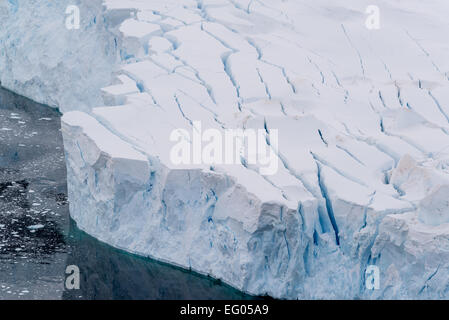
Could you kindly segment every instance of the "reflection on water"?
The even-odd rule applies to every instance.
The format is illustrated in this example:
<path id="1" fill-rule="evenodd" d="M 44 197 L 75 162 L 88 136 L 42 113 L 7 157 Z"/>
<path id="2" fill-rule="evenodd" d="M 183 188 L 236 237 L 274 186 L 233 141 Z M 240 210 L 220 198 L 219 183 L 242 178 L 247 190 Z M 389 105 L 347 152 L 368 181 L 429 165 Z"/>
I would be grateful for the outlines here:
<path id="1" fill-rule="evenodd" d="M 75 299 L 79 298 L 86 299 L 247 299 L 251 297 L 245 295 L 240 292 L 222 284 L 215 280 L 205 277 L 146 258 L 141 258 L 111 247 L 102 243 L 81 231 L 73 223 L 70 234 L 69 243 L 74 243 L 67 260 L 67 265 L 77 265 L 80 269 L 81 277 L 80 290 L 66 290 L 63 295 L 63 299 Z"/>
<path id="2" fill-rule="evenodd" d="M 77 229 L 75 224 L 70 220 L 67 198 L 66 175 L 62 139 L 60 131 L 60 115 L 58 111 L 36 103 L 0 88 L 0 299 L 252 299 L 253 297 L 245 295 L 212 279 L 148 259 L 139 257 L 120 251 L 100 242 Z M 81 274 L 80 290 L 68 290 L 64 288 L 66 265 L 78 265 Z"/>

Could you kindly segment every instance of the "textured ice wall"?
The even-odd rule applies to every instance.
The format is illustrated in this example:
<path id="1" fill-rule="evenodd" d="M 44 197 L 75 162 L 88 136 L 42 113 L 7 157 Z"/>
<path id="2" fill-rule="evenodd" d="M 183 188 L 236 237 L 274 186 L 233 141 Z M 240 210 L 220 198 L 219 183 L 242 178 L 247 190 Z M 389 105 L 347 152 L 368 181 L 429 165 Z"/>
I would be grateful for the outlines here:
<path id="1" fill-rule="evenodd" d="M 1 0 L 0 5 L 0 82 L 3 87 L 42 103 L 59 108 L 63 111 L 74 110 L 88 110 L 93 106 L 102 104 L 100 88 L 111 83 L 115 65 L 120 59 L 119 48 L 121 44 L 120 38 L 114 35 L 115 26 L 130 14 L 128 10 L 121 12 L 117 11 L 111 16 L 104 9 L 102 0 L 84 1 L 72 1 L 66 0 L 50 1 L 28 0 Z M 77 30 L 66 29 L 66 8 L 70 5 L 78 5 L 80 9 L 81 28 Z"/>
<path id="2" fill-rule="evenodd" d="M 254 174 L 239 169 L 233 173 L 198 169 L 194 170 L 178 170 L 165 166 L 157 157 L 146 155 L 109 131 L 98 121 L 83 113 L 75 112 L 64 118 L 63 131 L 67 160 L 69 193 L 71 214 L 80 228 L 107 243 L 137 254 L 151 257 L 218 278 L 243 291 L 255 294 L 268 294 L 274 297 L 311 299 L 322 298 L 354 299 L 447 298 L 447 272 L 449 257 L 448 225 L 444 223 L 436 226 L 421 223 L 413 208 L 400 201 L 380 195 L 371 197 L 367 204 L 356 202 L 357 186 L 342 185 L 335 173 L 325 168 L 321 173 L 325 178 L 324 184 L 330 183 L 328 196 L 339 227 L 339 244 L 335 244 L 335 236 L 327 222 L 319 219 L 317 199 L 305 193 L 297 203 L 280 198 L 275 188 Z M 408 164 L 406 156 L 392 173 L 392 182 L 406 190 L 408 184 L 422 191 L 419 181 L 436 185 L 435 171 Z M 377 265 L 381 271 L 381 289 L 368 291 L 365 284 L 365 271 L 368 265 Z M 95 111 L 103 123 L 105 114 L 114 113 L 126 117 L 126 107 L 110 107 Z M 339 184 L 337 189 L 331 188 L 333 178 Z M 432 215 L 436 209 L 422 206 Z"/>
<path id="3" fill-rule="evenodd" d="M 412 5 L 418 23 L 410 23 L 407 12 L 400 5 L 382 4 L 385 27 L 376 34 L 365 29 L 363 11 L 369 3 L 319 1 L 316 7 L 293 1 L 277 2 L 273 7 L 266 2 L 226 1 L 162 1 L 143 3 L 109 0 L 110 9 L 138 7 L 138 13 L 120 26 L 128 54 L 117 83 L 102 90 L 107 107 L 93 109 L 97 124 L 147 158 L 150 178 L 136 185 L 111 165 L 127 156 L 95 158 L 89 163 L 78 160 L 86 151 L 99 149 L 109 154 L 102 144 L 106 140 L 93 135 L 80 114 L 69 113 L 64 116 L 64 133 L 71 179 L 72 214 L 81 228 L 113 245 L 211 275 L 247 292 L 288 298 L 448 298 L 449 230 L 446 220 L 447 204 L 444 200 L 448 174 L 446 168 L 448 136 L 446 62 L 442 58 L 448 50 L 442 38 L 443 23 L 435 8 Z M 268 141 L 272 127 L 280 130 L 279 171 L 275 176 L 264 177 L 243 166 L 210 168 L 206 166 L 179 168 L 170 163 L 168 136 L 173 128 L 190 128 L 193 120 L 200 120 L 208 127 L 266 129 Z M 371 291 L 365 284 L 367 267 L 375 265 L 380 270 L 380 289 Z M 109 199 L 105 204 L 97 199 Z"/>
<path id="4" fill-rule="evenodd" d="M 100 6 L 106 21 L 99 30 L 86 29 L 78 44 L 91 49 L 79 57 L 93 77 L 80 76 L 86 83 L 64 79 L 63 68 L 50 75 L 34 63 L 19 72 L 9 72 L 6 64 L 4 82 L 38 100 L 47 91 L 58 98 L 63 110 L 95 107 L 102 93 L 106 107 L 94 108 L 91 113 L 69 112 L 64 115 L 63 130 L 67 159 L 71 214 L 83 230 L 112 245 L 211 275 L 247 292 L 286 298 L 447 298 L 449 294 L 449 227 L 447 219 L 448 151 L 449 113 L 447 44 L 444 40 L 448 30 L 443 8 L 448 6 L 443 0 L 430 3 L 411 1 L 405 9 L 402 3 L 381 2 L 383 29 L 373 33 L 364 27 L 364 10 L 370 1 L 317 1 L 311 4 L 300 1 L 189 1 L 138 1 L 106 0 L 107 12 Z M 243 127 L 261 129 L 279 128 L 281 132 L 280 167 L 278 174 L 267 178 L 244 166 L 210 168 L 206 166 L 179 168 L 171 164 L 167 156 L 170 146 L 167 140 L 172 128 L 191 128 L 191 120 L 200 120 L 211 127 Z M 30 40 L 39 29 L 27 29 L 23 23 L 2 36 L 4 52 L 19 53 L 9 39 L 10 35 L 20 43 L 24 33 Z M 118 39 L 118 47 L 106 66 L 93 55 L 92 47 L 110 44 L 111 39 Z M 380 290 L 368 290 L 365 284 L 365 270 L 371 264 L 380 268 Z M 61 65 L 78 55 L 58 55 L 56 59 L 45 60 L 49 43 L 42 39 L 46 46 L 33 45 L 45 63 Z M 16 58 L 26 64 L 33 51 L 22 50 L 23 56 Z M 14 0 L 1 9 L 14 10 Z M 137 13 L 121 23 L 131 10 Z M 101 90 L 102 82 L 113 84 Z M 30 9 L 42 10 L 35 2 Z M 37 19 L 43 25 L 52 20 Z M 71 84 L 79 94 L 73 96 Z M 89 96 L 81 89 L 93 90 Z M 117 79 L 109 77 L 116 70 Z M 72 98 L 84 101 L 78 105 Z"/>
<path id="5" fill-rule="evenodd" d="M 148 256 L 213 276 L 245 292 L 288 298 L 329 296 L 349 298 L 359 294 L 358 281 L 360 275 L 358 270 L 347 271 L 351 266 L 346 258 L 338 252 L 332 235 L 321 235 L 321 245 L 313 243 L 314 231 L 312 226 L 316 223 L 317 201 L 312 197 L 304 197 L 299 207 L 296 202 L 284 202 L 277 190 L 254 173 L 237 170 L 239 177 L 244 176 L 251 182 L 256 182 L 261 185 L 249 190 L 234 177 L 222 173 L 200 170 L 174 170 L 165 166 L 155 157 L 146 157 L 103 127 L 100 123 L 83 113 L 75 112 L 62 123 L 67 159 L 69 193 L 71 214 L 80 228 L 109 244 L 141 255 Z M 315 278 L 308 278 L 309 268 Z M 341 273 L 334 278 L 334 272 Z"/>

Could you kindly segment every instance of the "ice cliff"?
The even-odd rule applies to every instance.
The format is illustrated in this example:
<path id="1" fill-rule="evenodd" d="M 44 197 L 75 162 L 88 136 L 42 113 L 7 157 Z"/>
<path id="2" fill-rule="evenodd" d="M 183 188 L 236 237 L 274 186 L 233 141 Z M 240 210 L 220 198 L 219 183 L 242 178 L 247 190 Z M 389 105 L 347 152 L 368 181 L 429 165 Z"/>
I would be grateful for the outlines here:
<path id="1" fill-rule="evenodd" d="M 4 0 L 0 1 L 0 78 L 3 86 L 64 111 L 62 131 L 65 145 L 71 215 L 81 229 L 114 246 L 213 276 L 245 292 L 283 298 L 363 298 L 449 298 L 449 41 L 448 4 L 446 0 L 394 2 L 384 0 L 376 1 L 380 11 L 380 30 L 370 30 L 366 25 L 368 1 L 192 0 L 153 1 L 119 0 L 56 2 Z M 203 127 L 223 132 L 228 129 L 263 130 L 265 147 L 274 151 L 280 165 L 274 175 L 264 175 L 242 155 L 241 163 L 176 165 L 170 157 L 173 130 L 182 129 L 192 133 L 194 121 L 201 121 Z M 75 3 L 81 8 L 81 30 L 65 30 L 65 6 Z M 375 265 L 380 271 L 380 289 L 372 290 L 365 286 L 366 268 Z M 275 130 L 280 138 L 277 148 L 272 145 Z"/>

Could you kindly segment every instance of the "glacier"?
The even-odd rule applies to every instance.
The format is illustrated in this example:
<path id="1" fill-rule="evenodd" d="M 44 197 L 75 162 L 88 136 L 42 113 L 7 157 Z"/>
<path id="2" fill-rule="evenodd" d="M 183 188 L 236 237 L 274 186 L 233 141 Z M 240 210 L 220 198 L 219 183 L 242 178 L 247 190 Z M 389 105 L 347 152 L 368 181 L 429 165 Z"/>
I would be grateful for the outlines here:
<path id="1" fill-rule="evenodd" d="M 366 27 L 368 1 L 342 0 L 173 0 L 167 1 L 111 0 L 46 2 L 12 0 L 0 2 L 0 82 L 4 87 L 61 110 L 71 216 L 81 229 L 112 246 L 212 276 L 247 293 L 290 299 L 449 299 L 449 77 L 448 4 L 445 0 L 395 2 L 378 0 L 380 28 L 374 31 Z M 192 130 L 194 120 L 220 132 L 230 129 L 265 131 L 264 147 L 272 148 L 274 129 L 280 134 L 276 154 L 280 166 L 274 175 L 263 175 L 242 156 L 241 164 L 174 164 L 169 155 L 173 144 L 169 138 L 174 129 Z M 80 30 L 65 29 L 65 7 L 78 4 L 81 14 Z M 374 265 L 380 270 L 380 288 L 373 290 L 366 286 L 366 269 Z"/>

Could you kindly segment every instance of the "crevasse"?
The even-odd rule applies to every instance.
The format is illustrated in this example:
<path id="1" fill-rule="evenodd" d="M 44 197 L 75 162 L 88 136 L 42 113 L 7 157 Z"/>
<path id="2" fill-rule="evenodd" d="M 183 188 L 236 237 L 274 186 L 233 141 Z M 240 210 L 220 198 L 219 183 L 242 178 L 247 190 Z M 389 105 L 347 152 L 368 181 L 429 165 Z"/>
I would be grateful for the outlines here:
<path id="1" fill-rule="evenodd" d="M 0 28 L 0 77 L 2 85 L 35 100 L 60 108 L 64 112 L 62 128 L 66 157 L 71 215 L 81 229 L 113 246 L 213 276 L 245 292 L 289 299 L 338 298 L 449 298 L 449 238 L 448 177 L 449 113 L 447 25 L 443 12 L 449 7 L 444 0 L 425 3 L 415 0 L 404 4 L 379 1 L 382 22 L 380 30 L 366 29 L 365 1 L 282 1 L 215 0 L 139 1 L 78 1 L 82 18 L 80 31 L 64 29 L 65 9 L 70 2 L 9 1 L 0 3 L 0 17 L 5 27 Z M 192 121 L 201 121 L 204 127 L 218 129 L 265 129 L 266 145 L 270 147 L 270 130 L 279 129 L 278 170 L 275 175 L 262 176 L 243 159 L 242 164 L 174 166 L 170 159 L 170 134 L 174 128 L 192 129 Z M 374 265 L 380 269 L 380 289 L 370 291 L 365 284 L 367 267 Z"/>

